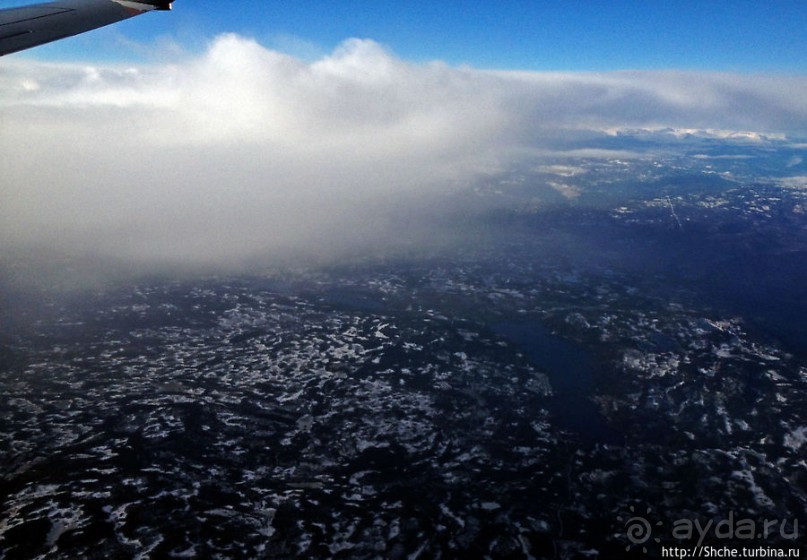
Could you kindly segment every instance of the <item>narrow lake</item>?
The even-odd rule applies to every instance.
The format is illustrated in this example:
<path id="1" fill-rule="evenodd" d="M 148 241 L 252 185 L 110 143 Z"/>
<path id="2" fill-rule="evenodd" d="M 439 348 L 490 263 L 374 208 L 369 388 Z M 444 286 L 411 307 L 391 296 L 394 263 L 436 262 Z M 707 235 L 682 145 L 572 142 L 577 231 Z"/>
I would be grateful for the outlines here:
<path id="1" fill-rule="evenodd" d="M 574 343 L 555 334 L 538 320 L 503 322 L 491 325 L 493 331 L 519 347 L 536 367 L 548 375 L 554 394 L 548 401 L 548 408 L 558 426 L 563 429 L 575 433 L 583 440 L 589 443 L 619 444 L 623 442 L 623 435 L 609 425 L 594 402 L 590 400 L 594 389 L 594 370 L 592 357 L 585 349 Z"/>

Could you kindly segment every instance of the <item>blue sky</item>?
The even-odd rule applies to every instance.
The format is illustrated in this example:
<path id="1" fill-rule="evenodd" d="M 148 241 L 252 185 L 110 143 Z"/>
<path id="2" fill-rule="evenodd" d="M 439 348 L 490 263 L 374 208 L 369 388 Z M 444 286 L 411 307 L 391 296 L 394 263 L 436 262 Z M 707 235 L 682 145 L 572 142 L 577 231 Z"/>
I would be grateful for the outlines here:
<path id="1" fill-rule="evenodd" d="M 176 44 L 191 52 L 202 50 L 214 36 L 229 31 L 257 39 L 263 45 L 309 59 L 328 52 L 345 39 L 353 37 L 374 39 L 402 58 L 414 61 L 441 60 L 453 65 L 468 65 L 480 68 L 540 70 L 691 69 L 745 72 L 803 73 L 807 68 L 807 1 L 801 0 L 663 1 L 547 0 L 439 0 L 304 0 L 292 2 L 233 2 L 229 0 L 177 0 L 172 14 L 152 14 L 24 55 L 44 59 L 143 59 L 144 50 L 133 50 L 126 39 L 157 45 Z M 22 4 L 14 0 L 0 0 L 0 8 Z"/>

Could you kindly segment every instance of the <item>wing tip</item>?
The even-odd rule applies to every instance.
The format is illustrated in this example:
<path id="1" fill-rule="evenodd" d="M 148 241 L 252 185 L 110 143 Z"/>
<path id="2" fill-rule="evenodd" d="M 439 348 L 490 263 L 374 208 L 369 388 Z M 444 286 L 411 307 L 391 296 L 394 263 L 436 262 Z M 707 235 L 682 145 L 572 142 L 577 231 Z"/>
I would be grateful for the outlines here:
<path id="1" fill-rule="evenodd" d="M 174 0 L 111 0 L 134 14 L 150 11 L 167 11 L 172 9 L 172 4 Z"/>

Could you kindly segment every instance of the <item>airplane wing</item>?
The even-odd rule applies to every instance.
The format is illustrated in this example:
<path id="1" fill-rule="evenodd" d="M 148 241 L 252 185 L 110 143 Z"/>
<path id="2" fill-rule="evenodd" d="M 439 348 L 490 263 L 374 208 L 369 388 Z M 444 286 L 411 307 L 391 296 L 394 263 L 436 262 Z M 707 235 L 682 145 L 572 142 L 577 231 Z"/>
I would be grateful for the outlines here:
<path id="1" fill-rule="evenodd" d="M 61 0 L 15 8 L 0 10 L 0 56 L 26 49 L 75 35 L 129 18 L 152 10 L 170 10 L 172 0 Z"/>

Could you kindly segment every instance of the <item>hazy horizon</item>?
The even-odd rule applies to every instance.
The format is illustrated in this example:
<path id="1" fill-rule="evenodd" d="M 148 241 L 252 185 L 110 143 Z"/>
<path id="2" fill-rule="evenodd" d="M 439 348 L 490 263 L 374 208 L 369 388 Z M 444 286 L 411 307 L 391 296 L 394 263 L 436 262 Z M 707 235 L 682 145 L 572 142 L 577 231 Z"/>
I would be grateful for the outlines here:
<path id="1" fill-rule="evenodd" d="M 360 247 L 431 235 L 423 221 L 402 232 L 399 216 L 446 206 L 454 194 L 512 169 L 566 156 L 610 158 L 653 157 L 627 148 L 602 149 L 602 141 L 625 129 L 647 129 L 651 134 L 669 128 L 758 142 L 766 136 L 783 143 L 807 136 L 807 76 L 757 75 L 685 71 L 583 72 L 494 72 L 436 62 L 412 64 L 370 40 L 350 39 L 331 53 L 311 62 L 269 49 L 246 37 L 223 33 L 202 54 L 174 64 L 54 63 L 4 58 L 0 75 L 1 148 L 5 161 L 0 199 L 0 242 L 4 250 L 35 247 L 137 261 L 222 266 L 269 255 L 314 254 L 323 257 Z"/>

